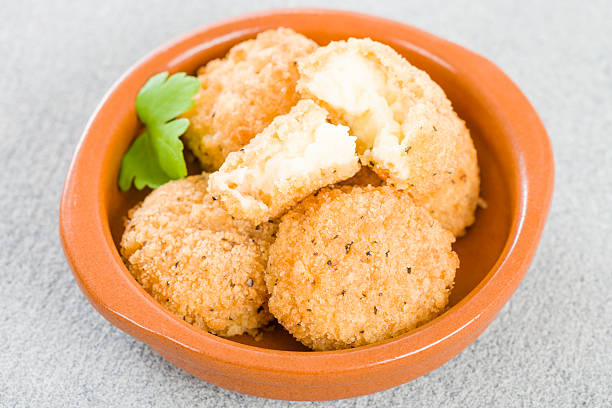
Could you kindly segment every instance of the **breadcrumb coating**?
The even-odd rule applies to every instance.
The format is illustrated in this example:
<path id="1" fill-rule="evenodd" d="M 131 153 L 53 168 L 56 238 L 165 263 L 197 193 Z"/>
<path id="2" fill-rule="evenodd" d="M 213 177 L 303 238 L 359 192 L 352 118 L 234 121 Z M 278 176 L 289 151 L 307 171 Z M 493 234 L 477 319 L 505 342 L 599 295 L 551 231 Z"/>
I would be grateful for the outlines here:
<path id="1" fill-rule="evenodd" d="M 357 145 L 362 163 L 370 167 L 389 184 L 408 191 L 416 203 L 424 207 L 446 228 L 457 236 L 464 235 L 466 227 L 472 224 L 479 193 L 479 172 L 475 148 L 465 123 L 457 116 L 443 90 L 423 71 L 413 66 L 390 47 L 372 40 L 351 38 L 347 41 L 332 42 L 298 61 L 299 76 L 298 91 L 321 104 L 330 112 L 333 123 L 347 124 L 358 138 Z"/>
<path id="2" fill-rule="evenodd" d="M 120 250 L 129 270 L 146 291 L 172 313 L 202 329 L 223 336 L 231 336 L 247 333 L 255 336 L 260 328 L 274 319 L 267 309 L 268 296 L 263 277 L 270 245 L 277 229 L 276 223 L 268 223 L 255 227 L 243 221 L 233 219 L 206 191 L 209 176 L 205 174 L 167 183 L 150 193 L 144 201 L 129 211 L 125 230 L 120 245 Z"/>
<path id="3" fill-rule="evenodd" d="M 407 192 L 389 187 L 344 187 L 325 188 L 305 199 L 282 217 L 276 241 L 272 244 L 265 279 L 270 294 L 269 309 L 283 326 L 298 340 L 315 350 L 327 350 L 354 347 L 384 340 L 406 332 L 434 318 L 445 309 L 459 262 L 451 247 L 455 237 L 430 216 L 427 211 L 413 203 Z"/>
<path id="4" fill-rule="evenodd" d="M 339 185 L 358 186 L 366 186 L 370 185 L 375 187 L 383 185 L 383 180 L 372 170 L 368 167 L 362 166 L 360 170 L 352 177 L 337 184 Z"/>
<path id="5" fill-rule="evenodd" d="M 288 114 L 279 116 L 247 145 L 238 151 L 229 154 L 221 169 L 210 176 L 209 192 L 223 202 L 229 213 L 241 219 L 247 219 L 255 225 L 281 215 L 293 205 L 320 188 L 346 179 L 354 175 L 360 168 L 359 159 L 355 151 L 355 137 L 348 134 L 348 127 L 340 125 L 333 125 L 327 122 L 327 111 L 310 100 L 301 100 Z"/>
<path id="6" fill-rule="evenodd" d="M 206 171 L 214 171 L 219 168 L 229 153 L 238 150 L 264 129 L 276 116 L 287 113 L 290 109 L 300 99 L 295 90 L 298 74 L 295 60 L 313 51 L 317 46 L 315 42 L 287 28 L 281 28 L 260 33 L 255 39 L 242 42 L 234 46 L 225 57 L 211 61 L 198 70 L 198 74 L 202 87 L 195 99 L 195 106 L 183 116 L 190 118 L 190 126 L 184 137 L 185 142 L 198 158 Z"/>

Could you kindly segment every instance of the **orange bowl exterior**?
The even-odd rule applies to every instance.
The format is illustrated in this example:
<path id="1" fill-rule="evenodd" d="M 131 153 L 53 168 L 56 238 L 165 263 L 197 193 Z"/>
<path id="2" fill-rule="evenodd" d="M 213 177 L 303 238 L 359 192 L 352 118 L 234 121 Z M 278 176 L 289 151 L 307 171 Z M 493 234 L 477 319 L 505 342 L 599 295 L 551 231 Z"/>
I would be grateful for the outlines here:
<path id="1" fill-rule="evenodd" d="M 444 364 L 466 347 L 486 328 L 519 285 L 534 255 L 547 214 L 553 189 L 553 157 L 546 131 L 532 106 L 512 81 L 491 62 L 459 46 L 407 25 L 377 17 L 345 11 L 296 9 L 266 12 L 233 19 L 199 29 L 159 49 L 146 57 L 121 78 L 107 95 L 89 123 L 75 154 L 65 184 L 60 206 L 60 234 L 66 256 L 80 287 L 94 307 L 111 323 L 150 346 L 169 361 L 197 377 L 232 390 L 262 397 L 290 400 L 323 400 L 345 398 L 376 392 L 410 381 Z M 120 235 L 122 218 L 128 207 L 143 197 L 144 193 L 121 194 L 117 187 L 117 176 L 121 158 L 139 129 L 134 103 L 138 90 L 151 75 L 164 70 L 192 72 L 209 59 L 223 55 L 230 46 L 267 29 L 281 26 L 290 27 L 324 44 L 332 40 L 354 37 L 370 37 L 393 47 L 420 68 L 425 69 L 443 88 L 474 134 L 483 181 L 483 195 L 490 207 L 478 213 L 476 226 L 455 245 L 462 262 L 449 310 L 431 322 L 415 330 L 384 342 L 348 350 L 321 352 L 304 352 L 285 334 L 271 335 L 272 343 L 224 339 L 199 330 L 170 314 L 139 286 L 124 266 L 115 244 Z"/>

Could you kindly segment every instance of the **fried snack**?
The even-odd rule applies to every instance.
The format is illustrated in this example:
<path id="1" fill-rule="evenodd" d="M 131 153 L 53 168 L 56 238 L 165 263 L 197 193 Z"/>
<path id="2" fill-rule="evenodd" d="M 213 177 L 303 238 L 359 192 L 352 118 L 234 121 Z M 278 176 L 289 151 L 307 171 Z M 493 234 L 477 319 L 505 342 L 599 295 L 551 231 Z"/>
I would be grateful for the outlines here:
<path id="1" fill-rule="evenodd" d="M 426 208 L 443 226 L 459 236 L 465 233 L 465 228 L 473 223 L 479 192 L 479 172 L 475 150 L 467 127 L 454 111 L 443 91 L 426 73 L 413 66 L 388 46 L 368 39 L 352 39 L 334 42 L 299 60 L 298 67 L 301 75 L 297 88 L 304 95 L 315 100 L 329 111 L 333 123 L 347 124 L 358 138 L 357 145 L 362 163 L 370 167 L 389 184 L 408 191 L 416 203 Z"/>
<path id="2" fill-rule="evenodd" d="M 242 42 L 233 47 L 224 58 L 213 60 L 198 70 L 198 76 L 202 84 L 202 88 L 196 97 L 194 107 L 184 115 L 190 120 L 190 126 L 184 137 L 185 142 L 198 158 L 206 171 L 214 171 L 219 168 L 229 153 L 238 150 L 264 129 L 276 116 L 287 113 L 300 98 L 296 93 L 295 86 L 298 76 L 295 60 L 313 51 L 318 46 L 313 41 L 289 29 L 280 28 L 263 32 L 255 39 Z"/>
<path id="3" fill-rule="evenodd" d="M 255 225 L 281 215 L 293 205 L 320 188 L 346 179 L 355 174 L 360 168 L 359 160 L 355 152 L 355 137 L 348 134 L 348 127 L 340 125 L 332 125 L 326 121 L 327 112 L 310 100 L 302 100 L 287 114 L 278 117 L 246 146 L 238 151 L 230 154 L 218 172 L 210 175 L 209 192 L 223 202 L 229 213 L 240 219 L 247 219 Z"/>
<path id="4" fill-rule="evenodd" d="M 150 193 L 143 202 L 129 211 L 125 230 L 120 245 L 120 250 L 128 268 L 139 283 L 162 305 L 177 316 L 202 329 L 223 336 L 232 336 L 246 333 L 256 336 L 259 328 L 270 322 L 273 318 L 267 307 L 268 296 L 263 278 L 269 247 L 278 226 L 274 222 L 255 227 L 243 221 L 235 220 L 206 192 L 208 176 L 205 172 L 200 176 L 192 176 L 181 180 L 169 182 Z"/>
<path id="5" fill-rule="evenodd" d="M 434 318 L 445 309 L 459 261 L 451 246 L 455 236 L 440 226 L 426 210 L 414 204 L 406 191 L 387 187 L 344 187 L 325 188 L 305 199 L 282 217 L 276 241 L 272 244 L 265 279 L 270 294 L 269 309 L 283 326 L 297 339 L 314 350 L 326 350 L 354 347 L 384 340 L 406 332 Z"/>

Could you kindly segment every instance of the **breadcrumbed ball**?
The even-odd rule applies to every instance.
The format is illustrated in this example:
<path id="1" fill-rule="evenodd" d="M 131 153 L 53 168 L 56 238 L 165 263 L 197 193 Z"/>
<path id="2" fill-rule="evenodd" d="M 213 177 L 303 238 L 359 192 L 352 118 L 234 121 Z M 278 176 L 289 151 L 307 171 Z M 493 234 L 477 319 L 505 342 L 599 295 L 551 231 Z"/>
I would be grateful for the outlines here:
<path id="1" fill-rule="evenodd" d="M 451 247 L 455 237 L 441 226 L 427 211 L 413 203 L 407 192 L 389 187 L 343 187 L 323 189 L 304 200 L 282 217 L 276 241 L 272 244 L 265 279 L 270 294 L 269 309 L 283 326 L 298 340 L 315 350 L 327 350 L 354 347 L 381 341 L 406 332 L 434 318 L 445 309 L 459 262 Z"/>
<path id="2" fill-rule="evenodd" d="M 333 123 L 347 124 L 351 129 L 351 133 L 358 137 L 357 146 L 362 164 L 371 167 L 386 183 L 408 191 L 416 203 L 426 208 L 443 226 L 458 236 L 465 234 L 465 228 L 473 223 L 479 192 L 479 172 L 475 148 L 465 123 L 457 116 L 443 90 L 423 71 L 413 66 L 390 47 L 372 40 L 351 38 L 347 41 L 335 41 L 298 61 L 300 76 L 297 88 L 305 97 L 314 99 L 330 112 Z"/>
<path id="3" fill-rule="evenodd" d="M 310 100 L 302 100 L 285 115 L 277 116 L 271 124 L 239 151 L 230 153 L 219 171 L 211 174 L 209 184 L 209 192 L 222 201 L 230 214 L 257 224 L 279 216 L 286 212 L 290 207 L 320 188 L 349 178 L 360 169 L 359 159 L 355 151 L 355 136 L 349 136 L 348 127 L 327 123 L 327 111 Z"/>
<path id="4" fill-rule="evenodd" d="M 255 336 L 260 328 L 273 319 L 267 308 L 268 296 L 263 277 L 269 247 L 278 226 L 274 223 L 267 223 L 254 227 L 243 221 L 235 220 L 206 192 L 208 175 L 204 174 L 167 183 L 150 193 L 144 201 L 129 211 L 125 231 L 120 242 L 120 250 L 129 270 L 146 291 L 172 313 L 202 329 L 223 336 L 231 336 L 247 333 Z"/>
<path id="5" fill-rule="evenodd" d="M 242 42 L 234 46 L 225 57 L 211 61 L 198 70 L 198 74 L 202 87 L 195 99 L 195 106 L 184 115 L 190 120 L 190 126 L 184 137 L 187 145 L 199 159 L 205 171 L 217 170 L 230 152 L 236 151 L 267 126 L 276 116 L 287 113 L 300 98 L 295 91 L 295 86 L 298 76 L 295 60 L 313 51 L 317 46 L 315 42 L 287 28 L 280 28 L 260 33 L 255 39 Z"/>

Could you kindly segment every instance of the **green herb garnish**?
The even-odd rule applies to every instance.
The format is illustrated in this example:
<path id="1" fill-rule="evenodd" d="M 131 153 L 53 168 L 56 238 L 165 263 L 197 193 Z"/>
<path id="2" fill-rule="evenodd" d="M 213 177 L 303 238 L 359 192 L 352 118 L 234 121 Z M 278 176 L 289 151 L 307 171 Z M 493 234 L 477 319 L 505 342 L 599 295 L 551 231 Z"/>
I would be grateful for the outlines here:
<path id="1" fill-rule="evenodd" d="M 183 178 L 188 174 L 183 154 L 183 144 L 179 138 L 187 129 L 189 125 L 189 120 L 185 118 L 175 119 L 194 105 L 193 96 L 199 91 L 200 83 L 196 77 L 188 76 L 184 73 L 178 73 L 168 77 L 168 72 L 162 72 L 150 78 L 139 91 L 136 102 L 137 115 L 146 127 L 143 133 L 135 140 L 126 153 L 122 160 L 118 183 L 121 191 L 127 191 L 133 182 L 135 187 L 140 190 L 146 186 L 156 188 L 171 180 Z"/>

